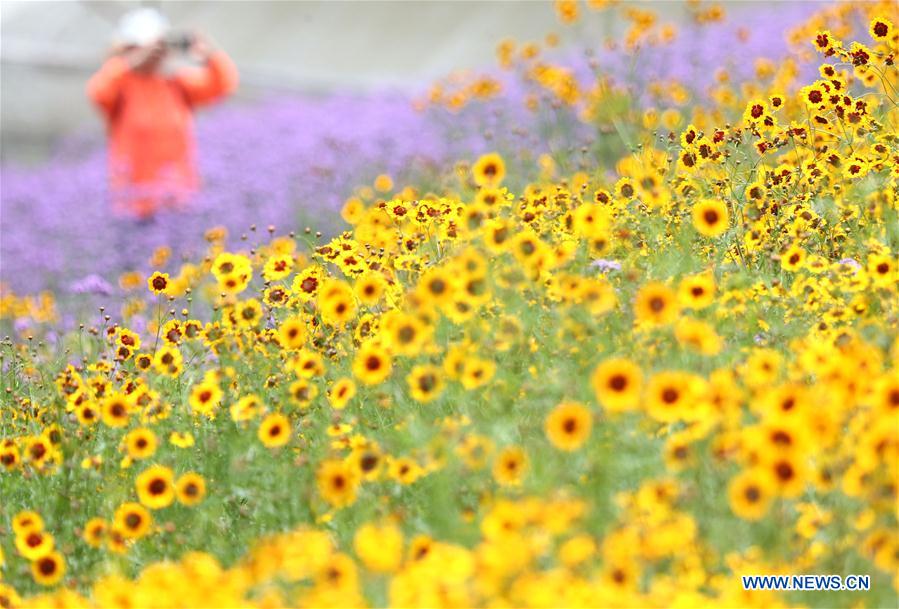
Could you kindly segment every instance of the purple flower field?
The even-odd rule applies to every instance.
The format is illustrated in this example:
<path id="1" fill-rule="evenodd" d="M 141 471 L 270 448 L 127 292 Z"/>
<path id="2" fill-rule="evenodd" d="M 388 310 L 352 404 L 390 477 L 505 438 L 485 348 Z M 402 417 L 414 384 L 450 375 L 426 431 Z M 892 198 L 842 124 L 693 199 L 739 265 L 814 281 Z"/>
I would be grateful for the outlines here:
<path id="1" fill-rule="evenodd" d="M 138 263 L 158 245 L 177 245 L 182 254 L 202 245 L 203 232 L 213 226 L 222 225 L 237 236 L 254 223 L 260 226 L 273 224 L 286 232 L 303 224 L 334 224 L 334 210 L 355 183 L 373 179 L 375 166 L 390 173 L 408 165 L 416 155 L 426 162 L 442 154 L 433 132 L 426 131 L 421 117 L 412 112 L 406 98 L 375 95 L 367 99 L 333 97 L 322 100 L 284 99 L 264 102 L 252 107 L 229 106 L 211 111 L 197 122 L 204 190 L 187 213 L 164 213 L 145 226 L 126 220 L 110 220 L 107 203 L 105 151 L 98 147 L 80 161 L 50 162 L 39 169 L 2 168 L 3 277 L 15 290 L 27 292 L 47 287 L 64 287 L 90 273 L 108 277 L 126 265 Z"/>

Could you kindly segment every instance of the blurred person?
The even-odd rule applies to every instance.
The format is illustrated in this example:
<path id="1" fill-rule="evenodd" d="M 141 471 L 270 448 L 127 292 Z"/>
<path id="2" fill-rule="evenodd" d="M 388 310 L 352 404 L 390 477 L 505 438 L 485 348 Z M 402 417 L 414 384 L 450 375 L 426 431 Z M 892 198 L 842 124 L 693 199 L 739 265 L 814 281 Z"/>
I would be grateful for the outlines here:
<path id="1" fill-rule="evenodd" d="M 87 94 L 103 114 L 107 127 L 109 150 L 109 180 L 114 212 L 120 215 L 148 222 L 162 208 L 182 208 L 199 186 L 193 125 L 193 111 L 199 106 L 213 102 L 233 92 L 238 82 L 237 69 L 224 51 L 214 49 L 208 38 L 197 32 L 173 36 L 167 18 L 153 8 L 142 8 L 126 14 L 120 21 L 115 44 L 109 58 L 87 83 Z M 177 51 L 200 65 L 177 68 Z"/>

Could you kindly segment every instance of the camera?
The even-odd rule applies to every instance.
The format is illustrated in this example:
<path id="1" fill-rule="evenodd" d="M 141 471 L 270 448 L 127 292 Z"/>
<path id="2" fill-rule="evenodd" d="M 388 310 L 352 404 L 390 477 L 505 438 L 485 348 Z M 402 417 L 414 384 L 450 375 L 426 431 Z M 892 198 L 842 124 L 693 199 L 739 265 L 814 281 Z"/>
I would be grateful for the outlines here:
<path id="1" fill-rule="evenodd" d="M 176 51 L 185 52 L 190 49 L 194 42 L 194 35 L 188 32 L 176 32 L 166 36 L 165 40 L 166 46 Z"/>

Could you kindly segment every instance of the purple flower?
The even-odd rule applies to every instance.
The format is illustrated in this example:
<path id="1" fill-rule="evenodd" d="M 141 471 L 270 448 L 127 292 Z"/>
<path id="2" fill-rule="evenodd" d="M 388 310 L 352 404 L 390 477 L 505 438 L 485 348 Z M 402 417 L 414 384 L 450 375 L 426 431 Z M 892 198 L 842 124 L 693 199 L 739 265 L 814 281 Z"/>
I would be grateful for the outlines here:
<path id="1" fill-rule="evenodd" d="M 591 263 L 591 266 L 598 268 L 601 272 L 605 273 L 611 271 L 620 271 L 622 267 L 619 261 L 604 259 L 597 259 Z"/>
<path id="2" fill-rule="evenodd" d="M 114 288 L 103 278 L 96 274 L 90 274 L 77 281 L 70 283 L 69 291 L 75 294 L 93 294 L 107 296 L 113 294 Z"/>
<path id="3" fill-rule="evenodd" d="M 852 258 L 844 258 L 838 261 L 839 264 L 844 265 L 851 267 L 855 271 L 857 271 L 863 267 L 859 262 Z"/>

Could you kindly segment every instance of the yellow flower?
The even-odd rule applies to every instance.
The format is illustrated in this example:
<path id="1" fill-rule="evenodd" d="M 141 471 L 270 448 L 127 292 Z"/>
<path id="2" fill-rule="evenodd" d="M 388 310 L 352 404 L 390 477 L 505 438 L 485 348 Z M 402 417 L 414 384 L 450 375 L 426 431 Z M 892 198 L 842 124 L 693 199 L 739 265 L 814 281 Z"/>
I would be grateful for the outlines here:
<path id="1" fill-rule="evenodd" d="M 402 562 L 404 540 L 402 532 L 396 525 L 387 523 L 382 524 L 366 523 L 357 529 L 354 539 L 354 550 L 367 569 L 376 573 L 388 573 L 396 571 Z"/>
<path id="2" fill-rule="evenodd" d="M 132 271 L 124 273 L 119 276 L 118 283 L 121 289 L 127 291 L 131 291 L 138 288 L 143 280 L 140 273 Z"/>
<path id="3" fill-rule="evenodd" d="M 369 445 L 355 448 L 349 458 L 352 465 L 357 470 L 364 481 L 373 481 L 379 479 L 382 472 L 385 459 L 376 444 Z"/>
<path id="4" fill-rule="evenodd" d="M 355 502 L 359 481 L 359 475 L 342 460 L 330 459 L 320 464 L 316 474 L 317 484 L 320 493 L 323 499 L 335 507 L 344 507 Z"/>
<path id="5" fill-rule="evenodd" d="M 607 410 L 611 412 L 616 412 L 636 409 L 641 395 L 643 377 L 641 369 L 632 361 L 622 358 L 610 358 L 598 365 L 593 374 L 591 381 L 598 402 Z"/>
<path id="6" fill-rule="evenodd" d="M 729 213 L 726 204 L 722 201 L 718 199 L 703 199 L 694 204 L 692 211 L 693 224 L 697 231 L 701 234 L 708 237 L 716 237 L 721 235 L 726 232 L 729 226 Z"/>
<path id="7" fill-rule="evenodd" d="M 343 220 L 349 224 L 354 225 L 360 222 L 364 216 L 365 206 L 361 199 L 357 197 L 351 197 L 346 200 L 341 210 L 341 216 Z"/>
<path id="8" fill-rule="evenodd" d="M 781 267 L 785 270 L 795 272 L 803 267 L 807 256 L 806 252 L 802 248 L 795 244 L 789 247 L 780 257 Z"/>
<path id="9" fill-rule="evenodd" d="M 139 349 L 141 345 L 141 340 L 139 335 L 127 329 L 123 329 L 120 330 L 116 340 L 118 344 L 128 348 L 133 351 L 135 351 Z"/>
<path id="10" fill-rule="evenodd" d="M 0 464 L 4 467 L 6 471 L 13 471 L 21 463 L 21 456 L 18 448 L 13 444 L 6 445 L 4 444 L 0 444 Z"/>
<path id="11" fill-rule="evenodd" d="M 671 323 L 678 317 L 679 307 L 675 293 L 672 289 L 659 282 L 647 282 L 637 293 L 634 308 L 636 319 L 649 325 L 665 325 Z"/>
<path id="12" fill-rule="evenodd" d="M 893 32 L 893 23 L 884 17 L 880 16 L 876 16 L 871 21 L 869 27 L 869 33 L 874 40 L 881 41 L 888 40 Z"/>
<path id="13" fill-rule="evenodd" d="M 425 307 L 442 306 L 448 305 L 452 300 L 454 293 L 454 284 L 447 270 L 437 267 L 433 267 L 424 272 L 420 277 L 416 291 L 416 295 L 420 297 Z"/>
<path id="14" fill-rule="evenodd" d="M 118 428 L 127 426 L 132 408 L 131 400 L 126 396 L 120 393 L 113 393 L 104 399 L 101 406 L 101 414 L 103 422 L 109 427 Z"/>
<path id="15" fill-rule="evenodd" d="M 388 476 L 392 479 L 401 484 L 406 485 L 412 484 L 420 478 L 424 473 L 422 467 L 415 461 L 407 456 L 395 459 L 388 460 Z"/>
<path id="16" fill-rule="evenodd" d="M 576 0 L 555 0 L 554 4 L 557 16 L 562 23 L 567 24 L 575 23 L 579 16 L 579 10 Z"/>
<path id="17" fill-rule="evenodd" d="M 791 454 L 780 451 L 775 453 L 764 455 L 764 462 L 762 466 L 769 472 L 769 477 L 773 480 L 775 493 L 787 498 L 795 498 L 804 491 L 808 482 L 808 468 L 806 464 L 808 458 L 806 454 Z"/>
<path id="18" fill-rule="evenodd" d="M 698 310 L 706 307 L 714 302 L 716 288 L 714 278 L 711 273 L 702 273 L 683 277 L 678 287 L 678 300 L 680 305 L 685 308 L 690 308 Z"/>
<path id="19" fill-rule="evenodd" d="M 324 363 L 321 355 L 316 351 L 306 348 L 301 349 L 288 360 L 287 369 L 291 371 L 300 378 L 309 379 L 324 374 L 325 370 Z"/>
<path id="20" fill-rule="evenodd" d="M 747 105 L 743 115 L 743 119 L 746 123 L 757 126 L 770 116 L 770 111 L 766 101 L 759 99 L 752 99 Z"/>
<path id="21" fill-rule="evenodd" d="M 496 370 L 496 365 L 494 361 L 473 357 L 469 357 L 464 360 L 460 381 L 465 389 L 470 390 L 483 386 L 491 380 L 495 374 Z"/>
<path id="22" fill-rule="evenodd" d="M 217 256 L 212 265 L 212 272 L 216 279 L 220 289 L 230 294 L 237 294 L 243 291 L 248 286 L 252 276 L 252 267 L 249 259 L 244 256 L 223 252 Z"/>
<path id="23" fill-rule="evenodd" d="M 159 373 L 167 376 L 174 377 L 179 375 L 183 366 L 183 357 L 177 346 L 166 344 L 158 348 L 153 358 L 153 366 Z"/>
<path id="24" fill-rule="evenodd" d="M 316 385 L 311 384 L 309 380 L 301 378 L 290 385 L 289 389 L 293 402 L 301 408 L 308 408 L 313 400 L 318 396 L 318 389 Z"/>
<path id="25" fill-rule="evenodd" d="M 675 335 L 679 343 L 685 346 L 692 348 L 705 355 L 715 355 L 719 353 L 723 346 L 723 342 L 712 326 L 703 321 L 689 318 L 682 318 L 677 323 L 675 327 Z"/>
<path id="26" fill-rule="evenodd" d="M 188 401 L 191 408 L 195 413 L 203 415 L 210 416 L 219 405 L 223 396 L 223 393 L 218 385 L 213 382 L 205 381 L 198 384 L 193 387 L 189 396 Z"/>
<path id="27" fill-rule="evenodd" d="M 546 418 L 544 426 L 546 435 L 555 448 L 565 451 L 574 451 L 580 448 L 590 435 L 592 427 L 592 416 L 589 410 L 581 404 L 573 402 L 563 402 L 556 406 Z"/>
<path id="28" fill-rule="evenodd" d="M 383 297 L 387 288 L 387 283 L 383 275 L 375 272 L 366 273 L 357 278 L 354 284 L 354 292 L 359 301 L 368 306 L 375 306 Z"/>
<path id="29" fill-rule="evenodd" d="M 82 536 L 86 543 L 92 547 L 97 548 L 101 547 L 107 533 L 108 525 L 104 519 L 96 517 L 91 519 L 85 524 Z"/>
<path id="30" fill-rule="evenodd" d="M 341 378 L 336 381 L 332 387 L 328 395 L 331 405 L 334 409 L 339 410 L 345 408 L 348 402 L 355 396 L 357 388 L 354 382 L 349 378 Z"/>
<path id="31" fill-rule="evenodd" d="M 152 517 L 145 507 L 137 503 L 130 502 L 122 504 L 116 511 L 114 518 L 114 529 L 127 539 L 133 539 L 142 537 L 147 534 L 152 523 Z"/>
<path id="32" fill-rule="evenodd" d="M 166 295 L 172 281 L 168 273 L 163 273 L 156 271 L 147 280 L 147 284 L 150 291 L 158 295 Z"/>
<path id="33" fill-rule="evenodd" d="M 381 321 L 382 335 L 385 339 L 386 344 L 393 354 L 411 357 L 418 355 L 427 343 L 431 331 L 419 317 L 398 311 L 393 310 L 385 313 Z"/>
<path id="34" fill-rule="evenodd" d="M 504 486 L 516 486 L 520 485 L 523 478 L 528 469 L 529 464 L 527 455 L 521 447 L 515 446 L 510 446 L 503 449 L 495 458 L 493 468 L 493 475 L 495 480 L 500 484 Z"/>
<path id="35" fill-rule="evenodd" d="M 204 478 L 195 472 L 188 472 L 179 477 L 175 484 L 175 490 L 178 501 L 182 504 L 188 506 L 194 506 L 201 502 L 205 496 L 206 492 L 206 486 Z"/>
<path id="36" fill-rule="evenodd" d="M 34 531 L 40 531 L 44 530 L 44 522 L 41 516 L 36 512 L 29 510 L 18 512 L 12 521 L 12 525 L 13 531 L 16 536 L 22 536 L 26 533 Z"/>
<path id="37" fill-rule="evenodd" d="M 169 437 L 169 442 L 173 445 L 180 448 L 188 448 L 194 445 L 194 439 L 191 433 L 187 432 L 181 432 L 173 431 Z"/>
<path id="38" fill-rule="evenodd" d="M 352 288 L 344 282 L 336 279 L 330 279 L 323 282 L 318 292 L 317 304 L 323 320 L 330 325 L 340 325 L 352 320 L 356 312 L 356 303 Z"/>
<path id="39" fill-rule="evenodd" d="M 692 418 L 697 404 L 698 394 L 694 377 L 684 372 L 670 371 L 661 371 L 652 376 L 647 385 L 646 394 L 646 410 L 651 417 L 661 422 L 672 422 L 678 420 L 688 420 Z"/>
<path id="40" fill-rule="evenodd" d="M 51 552 L 54 548 L 54 539 L 52 535 L 45 531 L 32 530 L 16 535 L 15 544 L 20 555 L 29 560 L 33 561 Z"/>
<path id="41" fill-rule="evenodd" d="M 362 345 L 355 356 L 353 364 L 353 373 L 363 384 L 370 385 L 375 385 L 381 383 L 390 376 L 392 367 L 392 361 L 390 357 L 384 349 L 373 343 L 369 342 Z"/>
<path id="42" fill-rule="evenodd" d="M 501 184 L 505 176 L 506 171 L 504 161 L 498 153 L 493 152 L 480 157 L 472 167 L 472 173 L 475 183 L 479 186 L 492 187 L 496 187 Z"/>
<path id="43" fill-rule="evenodd" d="M 601 315 L 609 312 L 615 309 L 618 303 L 616 294 L 614 289 L 608 281 L 600 278 L 596 279 L 588 279 L 581 281 L 578 287 L 576 298 L 594 315 Z"/>
<path id="44" fill-rule="evenodd" d="M 597 548 L 596 543 L 591 536 L 584 534 L 580 534 L 573 537 L 562 544 L 558 551 L 559 559 L 565 566 L 572 567 L 581 564 L 590 559 L 595 553 Z"/>
<path id="45" fill-rule="evenodd" d="M 269 258 L 266 262 L 263 268 L 263 277 L 268 281 L 277 281 L 285 278 L 292 272 L 294 263 L 293 257 L 288 254 L 276 254 Z"/>
<path id="46" fill-rule="evenodd" d="M 151 430 L 145 427 L 141 427 L 133 430 L 128 433 L 124 440 L 127 452 L 130 457 L 134 459 L 145 459 L 151 457 L 155 453 L 157 446 L 157 439 L 155 433 Z"/>
<path id="47" fill-rule="evenodd" d="M 298 273 L 292 282 L 291 289 L 292 293 L 298 296 L 304 302 L 308 302 L 316 297 L 323 281 L 325 277 L 325 273 L 321 267 L 317 266 L 309 266 Z"/>
<path id="48" fill-rule="evenodd" d="M 254 419 L 259 413 L 263 411 L 264 407 L 259 397 L 254 394 L 250 394 L 241 398 L 229 408 L 232 420 L 237 421 L 246 421 Z"/>
<path id="49" fill-rule="evenodd" d="M 279 342 L 284 349 L 297 349 L 302 348 L 305 343 L 307 334 L 305 323 L 302 317 L 296 316 L 287 319 L 279 326 Z"/>
<path id="50" fill-rule="evenodd" d="M 257 299 L 253 298 L 238 303 L 235 307 L 235 313 L 234 317 L 239 327 L 246 329 L 254 329 L 260 324 L 263 314 L 262 306 Z"/>
<path id="51" fill-rule="evenodd" d="M 444 383 L 441 370 L 437 366 L 429 365 L 415 365 L 407 377 L 407 381 L 412 398 L 419 402 L 426 403 L 434 400 L 440 395 L 443 389 Z"/>
<path id="52" fill-rule="evenodd" d="M 265 417 L 261 423 L 258 430 L 257 435 L 262 444 L 269 448 L 276 448 L 284 445 L 290 440 L 291 426 L 289 419 L 284 415 L 280 413 L 272 413 Z"/>
<path id="53" fill-rule="evenodd" d="M 140 502 L 147 507 L 155 510 L 169 506 L 174 499 L 174 476 L 172 470 L 164 466 L 158 465 L 152 465 L 136 477 L 135 485 Z"/>
<path id="54" fill-rule="evenodd" d="M 381 174 L 376 177 L 373 185 L 376 191 L 384 193 L 392 190 L 394 185 L 392 178 L 386 174 Z"/>
<path id="55" fill-rule="evenodd" d="M 178 345 L 181 343 L 183 336 L 181 320 L 173 319 L 164 324 L 160 330 L 160 336 L 168 343 L 172 345 Z"/>
<path id="56" fill-rule="evenodd" d="M 46 586 L 51 586 L 57 584 L 62 578 L 66 570 L 66 566 L 63 556 L 57 552 L 50 552 L 34 561 L 31 566 L 32 574 L 36 583 Z"/>
<path id="57" fill-rule="evenodd" d="M 869 254 L 867 262 L 867 268 L 868 274 L 871 278 L 875 286 L 888 288 L 894 284 L 899 280 L 899 273 L 897 273 L 897 264 L 895 256 L 891 256 L 884 254 Z"/>

